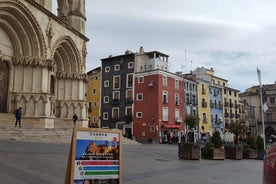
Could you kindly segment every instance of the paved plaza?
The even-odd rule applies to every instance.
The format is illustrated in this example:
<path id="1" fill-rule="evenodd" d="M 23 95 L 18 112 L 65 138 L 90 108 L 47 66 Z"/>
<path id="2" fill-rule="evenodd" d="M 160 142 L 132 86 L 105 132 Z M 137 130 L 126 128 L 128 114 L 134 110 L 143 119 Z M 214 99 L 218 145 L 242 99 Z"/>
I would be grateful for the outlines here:
<path id="1" fill-rule="evenodd" d="M 177 154 L 178 149 L 176 145 L 169 145 L 147 144 L 141 145 L 123 144 L 123 156 L 122 160 L 123 166 L 122 173 L 123 184 L 177 184 L 181 183 L 190 184 L 260 184 L 262 181 L 262 170 L 263 162 L 260 160 L 231 160 L 215 161 L 202 159 L 198 161 L 188 160 L 179 160 Z M 33 143 L 13 141 L 0 141 L 0 183 L 7 184 L 63 184 L 66 171 L 68 154 L 70 145 L 66 144 Z"/>

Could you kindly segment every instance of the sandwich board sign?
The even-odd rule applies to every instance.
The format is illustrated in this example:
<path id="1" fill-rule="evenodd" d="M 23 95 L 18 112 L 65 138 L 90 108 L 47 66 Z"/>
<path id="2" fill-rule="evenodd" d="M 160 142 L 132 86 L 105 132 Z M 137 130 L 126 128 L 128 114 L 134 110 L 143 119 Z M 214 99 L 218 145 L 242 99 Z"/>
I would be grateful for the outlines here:
<path id="1" fill-rule="evenodd" d="M 65 180 L 65 184 L 97 184 L 101 183 L 108 184 L 122 184 L 122 164 L 121 157 L 122 153 L 121 132 L 120 130 L 100 129 L 92 128 L 74 128 L 68 160 L 66 176 Z"/>

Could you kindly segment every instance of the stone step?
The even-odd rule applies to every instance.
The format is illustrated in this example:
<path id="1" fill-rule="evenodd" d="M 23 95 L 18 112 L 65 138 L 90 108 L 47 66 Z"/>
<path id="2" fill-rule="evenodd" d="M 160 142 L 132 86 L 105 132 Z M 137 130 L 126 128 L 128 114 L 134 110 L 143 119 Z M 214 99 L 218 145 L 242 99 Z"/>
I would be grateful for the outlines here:
<path id="1" fill-rule="evenodd" d="M 64 143 L 70 143 L 73 129 L 73 124 L 71 120 L 66 120 L 56 119 L 55 122 L 55 127 L 51 129 L 43 128 L 39 127 L 34 123 L 36 122 L 28 122 L 24 121 L 24 116 L 22 119 L 22 126 L 21 128 L 17 127 L 14 127 L 15 123 L 15 119 L 14 114 L 0 113 L 0 140 L 15 140 L 22 141 L 41 142 Z M 124 137 L 122 139 L 123 144 L 141 144 L 131 140 Z M 82 124 L 77 124 L 78 128 Z"/>

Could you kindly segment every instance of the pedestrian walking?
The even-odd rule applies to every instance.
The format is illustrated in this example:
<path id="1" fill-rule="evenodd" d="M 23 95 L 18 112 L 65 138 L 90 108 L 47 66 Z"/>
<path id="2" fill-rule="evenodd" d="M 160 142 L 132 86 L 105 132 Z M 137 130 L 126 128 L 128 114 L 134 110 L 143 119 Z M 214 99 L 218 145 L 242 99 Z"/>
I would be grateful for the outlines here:
<path id="1" fill-rule="evenodd" d="M 77 119 L 78 121 L 78 117 L 75 113 L 72 118 L 74 125 L 74 127 L 76 127 Z"/>
<path id="2" fill-rule="evenodd" d="M 16 128 L 17 126 L 17 122 L 20 128 L 21 126 L 21 119 L 22 109 L 20 106 L 17 110 L 16 108 L 15 116 L 16 120 L 15 125 Z"/>

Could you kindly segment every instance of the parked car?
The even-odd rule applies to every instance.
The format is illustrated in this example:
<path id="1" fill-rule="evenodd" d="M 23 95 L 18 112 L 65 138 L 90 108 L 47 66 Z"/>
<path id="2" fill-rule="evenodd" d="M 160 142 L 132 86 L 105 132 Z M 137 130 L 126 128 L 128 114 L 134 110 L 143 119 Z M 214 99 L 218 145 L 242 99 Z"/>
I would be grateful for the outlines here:
<path id="1" fill-rule="evenodd" d="M 271 135 L 270 138 L 271 142 L 272 142 L 268 149 L 264 158 L 263 173 L 263 184 L 276 184 L 276 137 L 275 135 Z"/>

